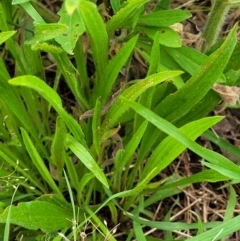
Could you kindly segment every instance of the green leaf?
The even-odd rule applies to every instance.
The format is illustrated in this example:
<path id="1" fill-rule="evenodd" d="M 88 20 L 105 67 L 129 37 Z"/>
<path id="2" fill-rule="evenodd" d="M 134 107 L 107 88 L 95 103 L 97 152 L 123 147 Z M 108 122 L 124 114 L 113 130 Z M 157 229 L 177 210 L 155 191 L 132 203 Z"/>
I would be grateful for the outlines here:
<path id="1" fill-rule="evenodd" d="M 8 39 L 13 36 L 16 32 L 17 31 L 4 31 L 6 32 L 1 32 L 0 35 L 0 45 L 6 41 Z"/>
<path id="2" fill-rule="evenodd" d="M 59 24 L 64 24 L 68 26 L 68 28 L 64 33 L 57 37 L 55 39 L 67 53 L 72 54 L 73 54 L 73 50 L 75 46 L 79 36 L 85 31 L 85 27 L 82 19 L 81 16 L 78 11 L 73 11 L 72 14 L 68 14 L 66 8 L 67 3 L 65 0 L 65 4 L 63 4 L 59 12 L 58 11 L 58 15 L 60 15 L 60 19 Z"/>
<path id="3" fill-rule="evenodd" d="M 79 0 L 65 0 L 64 3 L 65 4 L 65 8 L 66 10 L 69 15 L 73 14 L 79 5 Z"/>
<path id="4" fill-rule="evenodd" d="M 229 235 L 234 233 L 239 230 L 239 228 L 240 216 L 236 216 L 238 217 L 233 218 L 214 227 L 210 230 L 206 231 L 203 233 L 195 237 L 189 238 L 188 241 L 197 241 L 202 240 L 207 241 L 220 240 L 221 238 L 225 238 Z"/>
<path id="5" fill-rule="evenodd" d="M 101 103 L 98 98 L 94 109 L 92 125 L 93 141 L 93 145 L 96 152 L 99 158 L 101 155 L 101 137 L 100 133 L 101 119 Z"/>
<path id="6" fill-rule="evenodd" d="M 182 48 L 164 48 L 169 55 L 188 73 L 193 76 L 194 75 L 198 72 L 201 67 L 207 60 L 208 56 L 207 56 L 200 52 L 192 48 L 185 46 L 180 47 Z M 226 80 L 225 76 L 223 74 L 221 75 L 220 75 L 217 81 L 218 82 L 225 82 Z"/>
<path id="7" fill-rule="evenodd" d="M 59 181 L 63 180 L 62 179 L 62 175 L 65 159 L 64 160 L 65 150 L 65 146 L 67 132 L 65 124 L 63 120 L 59 117 L 58 117 L 56 121 L 56 128 L 51 148 L 51 160 L 54 166 L 56 167 L 58 175 Z"/>
<path id="8" fill-rule="evenodd" d="M 109 97 L 112 91 L 113 87 L 114 84 L 123 66 L 127 61 L 135 46 L 138 36 L 134 36 L 136 37 L 131 38 L 118 52 L 111 60 L 107 66 L 99 82 L 100 87 L 100 91 L 97 91 L 96 95 L 101 95 L 101 101 L 103 105 L 105 104 Z"/>
<path id="9" fill-rule="evenodd" d="M 170 47 L 176 48 L 181 47 L 182 43 L 181 39 L 177 32 L 176 33 L 173 29 L 166 27 L 160 27 L 162 28 L 156 27 L 141 27 L 137 28 L 141 31 L 142 31 L 149 37 L 154 40 L 156 34 L 158 33 L 159 35 L 159 43 L 165 46 Z"/>
<path id="10" fill-rule="evenodd" d="M 21 226 L 26 228 L 35 230 L 40 229 L 45 232 L 52 232 L 57 231 L 63 228 L 71 226 L 72 214 L 59 206 L 57 206 L 48 202 L 42 201 L 33 201 L 31 202 L 20 203 L 18 206 L 10 206 L 6 208 L 4 212 L 0 216 L 0 223 L 5 223 L 10 207 L 11 209 L 10 223 Z"/>
<path id="11" fill-rule="evenodd" d="M 153 152 L 148 160 L 148 161 L 146 165 L 143 170 L 140 180 L 146 177 L 153 168 L 156 168 L 154 173 L 151 174 L 153 174 L 152 178 L 157 175 L 166 167 L 180 155 L 186 148 L 186 147 L 173 137 L 169 136 L 162 141 Z M 189 123 L 181 128 L 180 127 L 179 131 L 193 141 L 194 140 L 198 137 L 205 131 L 217 123 L 221 120 L 222 120 L 222 117 L 208 117 L 210 118 L 205 118 Z"/>
<path id="12" fill-rule="evenodd" d="M 91 2 L 85 1 L 81 1 L 80 4 L 79 9 L 80 13 L 85 25 L 86 29 L 87 32 L 90 38 L 91 48 L 94 61 L 96 70 L 97 77 L 95 78 L 100 78 L 104 72 L 108 61 L 108 38 L 107 34 L 106 29 L 101 16 L 98 12 L 96 6 L 96 5 Z"/>
<path id="13" fill-rule="evenodd" d="M 234 216 L 234 212 L 237 202 L 237 196 L 235 190 L 232 186 L 229 187 L 230 191 L 229 189 L 230 192 L 229 199 L 228 199 L 226 211 L 224 217 L 224 221 L 226 221 L 231 220 Z"/>
<path id="14" fill-rule="evenodd" d="M 31 140 L 29 136 L 25 130 L 21 128 L 21 131 L 24 143 L 26 147 L 27 151 L 31 158 L 33 162 L 33 163 L 38 170 L 42 177 L 48 184 L 57 194 L 62 195 L 62 194 L 57 186 L 54 181 L 49 171 L 46 167 L 44 162 L 38 152 Z"/>
<path id="15" fill-rule="evenodd" d="M 129 22 L 127 20 L 133 15 L 135 20 L 139 14 L 139 10 L 143 4 L 144 4 L 149 1 L 147 0 L 128 0 L 127 5 L 123 8 L 120 9 L 108 22 L 106 26 L 107 31 L 108 35 L 111 35 L 117 28 L 121 28 L 124 24 L 128 24 L 129 26 Z"/>
<path id="16" fill-rule="evenodd" d="M 35 34 L 34 38 L 29 41 L 29 44 L 34 44 L 52 39 L 62 34 L 63 35 L 69 29 L 67 25 L 65 24 L 53 23 L 49 24 L 41 23 L 37 23 L 35 26 Z"/>
<path id="17" fill-rule="evenodd" d="M 84 134 L 80 126 L 74 118 L 66 112 L 62 106 L 62 102 L 57 92 L 47 85 L 45 82 L 38 78 L 34 76 L 28 75 L 24 75 L 26 76 L 22 76 L 14 78 L 10 80 L 9 79 L 9 83 L 14 85 L 25 86 L 29 88 L 31 88 L 35 90 L 40 94 L 49 102 L 62 118 L 65 122 L 77 140 L 79 140 L 83 145 L 87 146 L 84 138 Z"/>
<path id="18" fill-rule="evenodd" d="M 126 146 L 125 150 L 122 155 L 120 160 L 114 163 L 115 167 L 115 169 L 114 174 L 116 175 L 121 172 L 123 171 L 124 165 L 125 167 L 128 163 L 130 165 L 129 161 L 130 162 L 132 157 L 136 151 L 137 148 L 145 131 L 147 127 L 148 122 L 145 121 L 134 134 Z"/>
<path id="19" fill-rule="evenodd" d="M 122 93 L 121 96 L 123 96 L 129 99 L 134 100 L 146 90 L 151 87 L 156 85 L 166 80 L 181 74 L 183 72 L 177 71 L 166 71 L 151 75 L 144 79 L 139 81 L 135 84 L 131 86 Z M 128 109 L 128 106 L 122 100 L 118 98 L 110 108 L 106 116 L 103 124 L 104 128 L 107 127 L 107 129 L 112 127 L 118 122 L 118 118 Z"/>
<path id="20" fill-rule="evenodd" d="M 140 16 L 138 22 L 138 23 L 143 24 L 145 24 L 149 26 L 163 27 L 167 27 L 175 23 L 181 22 L 191 17 L 192 16 L 188 11 L 184 10 L 162 10 L 164 11 L 159 11 L 145 15 Z"/>
<path id="21" fill-rule="evenodd" d="M 59 54 L 63 52 L 63 50 L 61 48 L 51 44 L 45 42 L 41 43 L 39 42 L 32 45 L 32 47 L 33 50 L 39 50 L 50 53 L 55 54 Z"/>
<path id="22" fill-rule="evenodd" d="M 94 175 L 104 186 L 108 188 L 109 187 L 108 184 L 107 180 L 103 172 L 91 155 L 87 149 L 86 149 L 78 142 L 74 138 L 69 135 L 67 137 L 67 145 L 71 150 L 79 159 Z"/>
<path id="23" fill-rule="evenodd" d="M 180 187 L 185 187 L 189 185 L 191 185 L 195 183 L 206 182 L 213 182 L 228 181 L 229 179 L 229 178 L 225 176 L 214 170 L 208 169 L 192 175 L 190 177 L 186 177 L 181 179 L 178 181 L 173 182 L 169 184 L 162 185 L 162 186 L 157 189 L 159 190 L 163 190 L 175 187 L 176 188 Z"/>
<path id="24" fill-rule="evenodd" d="M 159 129 L 175 139 L 194 152 L 205 159 L 209 161 L 213 165 L 218 167 L 217 171 L 226 176 L 235 179 L 239 179 L 240 171 L 240 167 L 239 167 L 229 160 L 221 155 L 213 151 L 207 149 L 195 143 L 186 136 L 178 129 L 176 127 L 166 120 L 157 115 L 143 106 L 124 97 L 119 97 L 126 103 L 139 114 L 143 116 L 147 120 L 157 127 Z"/>
<path id="25" fill-rule="evenodd" d="M 115 14 L 121 7 L 121 2 L 118 0 L 110 0 L 111 6 Z"/>
<path id="26" fill-rule="evenodd" d="M 236 26 L 228 36 L 224 43 L 218 50 L 208 57 L 201 67 L 183 86 L 174 93 L 169 95 L 154 108 L 154 112 L 158 113 L 165 119 L 175 124 L 179 120 L 180 120 L 196 106 L 206 95 L 218 79 L 222 73 L 231 55 L 233 50 L 236 43 Z M 144 136 L 142 145 L 144 147 L 141 151 L 143 156 L 151 149 L 154 142 L 158 140 L 159 132 L 155 131 L 150 125 L 151 130 L 146 131 L 146 133 L 153 133 L 150 140 L 148 136 Z"/>
<path id="27" fill-rule="evenodd" d="M 148 75 L 148 76 L 157 72 L 158 71 L 158 67 L 160 62 L 160 50 L 159 41 L 160 35 L 158 31 L 155 36 L 153 40 L 153 44 L 152 46 L 151 53 L 149 61 L 149 67 L 147 75 Z"/>
<path id="28" fill-rule="evenodd" d="M 19 4 L 27 2 L 30 2 L 32 0 L 12 0 L 12 5 Z"/>

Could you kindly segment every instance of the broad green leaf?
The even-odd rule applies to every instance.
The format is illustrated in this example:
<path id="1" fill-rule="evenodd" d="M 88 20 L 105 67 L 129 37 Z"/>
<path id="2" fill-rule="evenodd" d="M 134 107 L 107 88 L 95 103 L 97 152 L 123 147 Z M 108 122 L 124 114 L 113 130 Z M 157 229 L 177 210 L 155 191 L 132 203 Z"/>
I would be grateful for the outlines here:
<path id="1" fill-rule="evenodd" d="M 55 91 L 50 87 L 43 81 L 35 76 L 25 75 L 26 76 L 22 76 L 14 78 L 10 80 L 9 79 L 9 83 L 13 85 L 24 86 L 31 88 L 35 90 L 40 94 L 49 102 L 62 118 L 65 122 L 77 140 L 79 140 L 83 145 L 87 146 L 84 138 L 84 134 L 80 126 L 74 118 L 66 112 L 62 106 L 61 98 L 59 96 L 56 91 Z"/>
<path id="2" fill-rule="evenodd" d="M 58 23 L 67 25 L 68 29 L 64 33 L 57 37 L 55 39 L 67 53 L 72 54 L 73 54 L 73 50 L 75 46 L 79 36 L 85 31 L 85 27 L 82 19 L 81 16 L 78 11 L 73 11 L 71 15 L 66 12 L 66 7 L 67 2 L 65 0 L 65 4 L 63 4 L 59 12 L 58 11 L 58 15 L 60 15 L 60 20 Z"/>
<path id="3" fill-rule="evenodd" d="M 166 27 L 160 27 L 162 28 L 154 27 L 139 27 L 138 29 L 146 34 L 149 38 L 154 39 L 156 34 L 158 33 L 159 35 L 159 43 L 165 46 L 170 47 L 176 48 L 181 47 L 182 42 L 180 37 L 177 32 L 176 33 L 173 29 Z"/>
<path id="4" fill-rule="evenodd" d="M 134 100 L 146 90 L 151 87 L 156 85 L 171 78 L 181 74 L 183 72 L 177 71 L 166 71 L 155 74 L 154 74 L 142 80 L 140 80 L 135 84 L 126 89 L 121 95 L 129 99 Z M 118 121 L 118 119 L 128 108 L 128 106 L 122 100 L 118 98 L 110 108 L 105 118 L 103 125 L 106 129 L 113 127 Z"/>
<path id="5" fill-rule="evenodd" d="M 109 187 L 108 184 L 107 180 L 103 172 L 91 155 L 87 149 L 83 146 L 75 139 L 69 135 L 67 137 L 67 145 L 71 150 L 79 159 L 94 175 L 104 186 L 108 188 Z"/>
<path id="6" fill-rule="evenodd" d="M 152 178 L 157 175 L 181 154 L 186 148 L 186 147 L 174 138 L 170 136 L 169 136 L 162 141 L 153 152 L 148 160 L 146 165 L 144 168 L 140 179 L 142 179 L 146 177 L 153 168 L 156 168 L 154 173 L 151 174 L 153 174 Z M 222 120 L 222 117 L 207 117 L 209 118 L 204 118 L 190 123 L 186 125 L 179 129 L 180 132 L 191 140 L 193 141 L 198 137 L 205 131 L 217 123 L 221 120 Z"/>
<path id="7" fill-rule="evenodd" d="M 66 24 L 53 23 L 49 24 L 41 23 L 39 23 L 35 25 L 35 34 L 34 38 L 29 41 L 29 44 L 34 44 L 52 39 L 60 35 L 65 35 L 69 28 Z"/>
<path id="8" fill-rule="evenodd" d="M 124 97 L 119 97 L 126 103 L 139 114 L 143 116 L 147 120 L 157 127 L 159 129 L 175 139 L 191 150 L 211 163 L 211 164 L 219 167 L 218 171 L 222 174 L 230 178 L 239 179 L 240 172 L 240 168 L 228 159 L 217 153 L 211 150 L 209 150 L 199 145 L 191 140 L 186 136 L 176 127 L 169 122 L 143 106 Z"/>
<path id="9" fill-rule="evenodd" d="M 108 35 L 111 35 L 117 28 L 121 28 L 123 25 L 128 23 L 129 26 L 129 24 L 126 20 L 133 16 L 134 16 L 136 19 L 139 13 L 138 11 L 142 6 L 142 5 L 149 1 L 147 0 L 128 0 L 127 5 L 119 10 L 108 22 L 106 26 L 107 31 Z"/>
<path id="10" fill-rule="evenodd" d="M 110 96 L 111 92 L 112 92 L 113 86 L 122 68 L 127 61 L 135 46 L 137 39 L 138 36 L 135 36 L 127 42 L 111 60 L 107 66 L 102 76 L 99 81 L 100 89 L 100 91 L 97 91 L 96 95 L 101 95 L 101 101 L 102 105 L 104 105 Z"/>
<path id="11" fill-rule="evenodd" d="M 82 18 L 84 22 L 86 30 L 90 38 L 91 47 L 92 55 L 94 60 L 96 71 L 96 78 L 100 78 L 104 72 L 108 61 L 108 38 L 107 34 L 106 29 L 101 16 L 98 12 L 96 6 L 96 5 L 91 2 L 87 1 L 81 1 L 79 6 L 79 10 Z"/>
<path id="12" fill-rule="evenodd" d="M 62 195 L 62 194 L 54 181 L 50 173 L 41 157 L 36 148 L 32 142 L 29 136 L 25 130 L 21 128 L 22 138 L 23 136 L 23 141 L 27 150 L 27 151 L 33 162 L 33 163 L 38 170 L 41 175 L 41 176 L 48 184 L 57 194 Z"/>
<path id="13" fill-rule="evenodd" d="M 72 221 L 72 216 L 71 212 L 67 212 L 64 208 L 55 205 L 48 202 L 42 201 L 33 201 L 31 202 L 27 202 L 18 204 L 18 206 L 13 206 L 9 206 L 0 216 L 0 223 L 5 223 L 7 218 L 8 213 L 10 208 L 11 207 L 11 211 L 10 222 L 13 224 L 21 226 L 26 228 L 35 230 L 40 229 L 45 232 L 52 232 L 57 231 L 65 227 L 72 227 L 71 219 Z"/>
<path id="14" fill-rule="evenodd" d="M 15 31 L 4 31 L 6 32 L 1 32 L 0 35 L 0 45 L 15 34 L 17 32 Z"/>
<path id="15" fill-rule="evenodd" d="M 164 11 L 160 11 L 144 15 L 140 16 L 138 22 L 138 23 L 143 24 L 145 24 L 149 26 L 163 27 L 167 27 L 175 23 L 181 22 L 191 17 L 192 16 L 188 11 L 184 10 L 162 10 Z"/>

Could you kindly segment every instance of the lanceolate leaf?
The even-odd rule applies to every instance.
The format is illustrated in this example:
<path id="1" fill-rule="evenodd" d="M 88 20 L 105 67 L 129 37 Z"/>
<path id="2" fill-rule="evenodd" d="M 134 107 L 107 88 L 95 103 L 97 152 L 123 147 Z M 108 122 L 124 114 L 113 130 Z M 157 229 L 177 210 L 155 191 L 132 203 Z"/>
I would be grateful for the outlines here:
<path id="1" fill-rule="evenodd" d="M 10 206 L 0 215 L 0 223 L 5 223 L 7 218 L 8 212 L 11 207 L 10 223 L 21 226 L 26 228 L 35 230 L 40 229 L 46 232 L 52 232 L 60 230 L 66 227 L 72 227 L 71 219 L 72 221 L 72 215 L 70 211 L 68 213 L 65 209 L 45 201 L 33 201 L 31 202 L 21 203 L 17 206 Z"/>
<path id="2" fill-rule="evenodd" d="M 144 79 L 133 85 L 124 91 L 121 95 L 129 99 L 134 100 L 138 97 L 146 90 L 151 87 L 156 85 L 164 81 L 181 74 L 183 72 L 179 71 L 166 71 L 155 74 L 154 74 Z M 122 99 L 118 98 L 114 103 L 108 112 L 105 119 L 103 124 L 104 128 L 107 127 L 111 128 L 112 127 L 117 123 L 119 117 L 129 108 L 122 100 Z"/>
<path id="3" fill-rule="evenodd" d="M 141 180 L 146 177 L 153 168 L 156 168 L 155 172 L 151 174 L 153 174 L 152 178 L 156 175 L 158 174 L 181 154 L 186 148 L 183 144 L 179 143 L 177 140 L 170 136 L 163 140 L 153 152 L 148 161 L 143 171 L 141 176 Z M 190 123 L 179 129 L 181 132 L 192 140 L 194 140 L 199 136 L 205 131 L 217 123 L 221 120 L 222 120 L 222 117 L 209 117 L 207 118 L 201 119 Z"/>
<path id="4" fill-rule="evenodd" d="M 175 139 L 176 140 L 181 143 L 188 148 L 214 165 L 219 166 L 219 172 L 224 175 L 231 178 L 239 179 L 240 172 L 240 168 L 232 162 L 226 158 L 215 152 L 207 149 L 199 145 L 191 140 L 186 136 L 178 129 L 173 125 L 166 120 L 155 114 L 155 113 L 141 105 L 128 99 L 124 97 L 120 98 L 125 102 L 139 114 L 143 116 L 147 120 L 157 127 L 159 129 Z"/>
<path id="5" fill-rule="evenodd" d="M 106 26 L 107 31 L 108 35 L 110 35 L 118 28 L 123 26 L 126 21 L 130 16 L 135 14 L 136 14 L 136 11 L 145 3 L 149 1 L 147 0 L 129 0 L 126 6 L 118 11 L 108 22 Z M 137 16 L 135 15 L 135 19 Z"/>
<path id="6" fill-rule="evenodd" d="M 218 50 L 208 57 L 206 61 L 194 76 L 188 80 L 186 84 L 175 93 L 169 96 L 158 105 L 155 111 L 161 110 L 162 116 L 171 121 L 173 120 L 180 119 L 184 115 L 195 105 L 202 99 L 217 80 L 222 73 L 233 51 L 236 44 L 236 26 L 231 32 L 226 40 L 222 46 Z M 181 108 L 176 108 L 176 103 L 178 103 L 178 106 L 181 106 Z"/>
<path id="7" fill-rule="evenodd" d="M 163 27 L 167 27 L 175 23 L 177 23 L 186 20 L 186 19 L 191 17 L 191 15 L 188 11 L 182 10 L 162 10 L 164 11 L 160 11 L 145 15 L 140 16 L 138 22 L 142 24 L 145 24 L 149 26 Z"/>
<path id="8" fill-rule="evenodd" d="M 86 149 L 78 142 L 74 138 L 69 135 L 67 137 L 67 145 L 71 150 L 80 160 L 94 175 L 104 186 L 108 188 L 109 187 L 108 184 L 107 180 L 103 172 L 91 155 L 87 149 Z"/>
<path id="9" fill-rule="evenodd" d="M 194 108 L 203 98 L 207 94 L 214 84 L 218 79 L 222 73 L 234 49 L 236 42 L 236 26 L 231 32 L 224 43 L 217 51 L 210 55 L 194 75 L 179 89 L 174 93 L 168 96 L 155 107 L 154 112 L 157 113 L 170 122 L 173 123 L 177 122 L 179 120 L 183 121 L 184 116 Z M 151 133 L 150 138 L 148 134 L 144 136 L 140 153 L 143 159 L 146 154 L 151 148 L 154 142 L 158 140 L 159 132 L 153 127 L 149 125 L 147 133 Z"/>
<path id="10" fill-rule="evenodd" d="M 119 51 L 116 55 L 109 63 L 106 68 L 103 74 L 101 79 L 99 80 L 100 90 L 96 93 L 101 96 L 101 100 L 103 106 L 104 105 L 108 99 L 111 93 L 114 84 L 116 80 L 119 73 L 123 66 L 127 61 L 135 46 L 137 39 L 138 36 L 135 36 L 126 43 Z"/>
<path id="11" fill-rule="evenodd" d="M 103 21 L 94 4 L 88 1 L 81 1 L 80 4 L 79 9 L 80 13 L 85 25 L 86 29 L 87 32 L 90 38 L 91 46 L 92 53 L 95 65 L 97 75 L 96 79 L 97 78 L 101 77 L 104 72 L 106 65 L 108 61 L 108 38 L 105 26 L 104 25 Z"/>
<path id="12" fill-rule="evenodd" d="M 29 87 L 35 90 L 40 94 L 49 102 L 62 118 L 77 140 L 79 140 L 82 144 L 86 146 L 86 142 L 85 141 L 83 132 L 80 126 L 72 116 L 71 116 L 66 112 L 62 106 L 62 103 L 60 98 L 58 94 L 42 80 L 34 76 L 28 75 L 24 75 L 26 76 L 22 76 L 14 78 L 10 80 L 9 81 L 10 84 Z"/>

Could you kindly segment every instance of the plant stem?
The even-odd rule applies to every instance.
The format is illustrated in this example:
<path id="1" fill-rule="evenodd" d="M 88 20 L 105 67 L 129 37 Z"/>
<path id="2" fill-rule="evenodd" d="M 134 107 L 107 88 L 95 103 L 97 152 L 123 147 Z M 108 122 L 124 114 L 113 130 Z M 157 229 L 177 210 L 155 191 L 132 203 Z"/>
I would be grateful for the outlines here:
<path id="1" fill-rule="evenodd" d="M 225 19 L 226 14 L 227 14 L 230 7 L 230 3 L 229 0 L 215 0 L 213 5 L 212 10 L 208 19 L 205 30 L 203 32 L 202 36 L 205 41 L 203 44 L 202 49 L 203 52 L 207 52 L 215 43 L 217 38 L 218 37 L 221 30 L 221 28 Z"/>

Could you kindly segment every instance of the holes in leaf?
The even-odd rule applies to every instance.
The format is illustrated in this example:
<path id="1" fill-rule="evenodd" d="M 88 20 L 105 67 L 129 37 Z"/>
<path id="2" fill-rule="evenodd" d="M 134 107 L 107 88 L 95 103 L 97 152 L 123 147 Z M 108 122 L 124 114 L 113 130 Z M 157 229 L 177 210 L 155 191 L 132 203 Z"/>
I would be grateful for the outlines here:
<path id="1" fill-rule="evenodd" d="M 64 33 L 63 36 L 68 36 L 68 34 L 66 33 Z"/>

